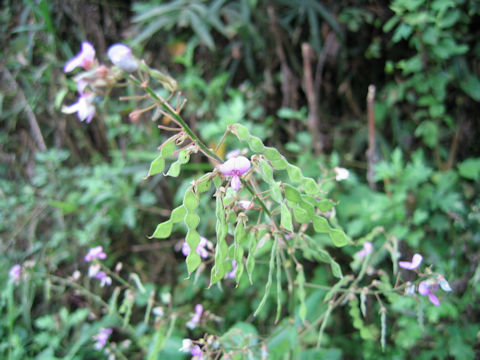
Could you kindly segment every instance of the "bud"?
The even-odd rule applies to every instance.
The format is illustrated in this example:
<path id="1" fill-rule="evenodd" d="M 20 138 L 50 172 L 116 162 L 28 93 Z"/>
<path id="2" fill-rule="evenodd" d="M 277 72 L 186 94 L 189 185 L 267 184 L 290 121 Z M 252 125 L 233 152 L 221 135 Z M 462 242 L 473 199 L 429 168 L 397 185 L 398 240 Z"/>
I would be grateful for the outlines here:
<path id="1" fill-rule="evenodd" d="M 138 69 L 138 61 L 133 56 L 130 48 L 123 44 L 115 44 L 109 48 L 107 54 L 112 63 L 121 69 L 127 72 L 132 72 Z"/>

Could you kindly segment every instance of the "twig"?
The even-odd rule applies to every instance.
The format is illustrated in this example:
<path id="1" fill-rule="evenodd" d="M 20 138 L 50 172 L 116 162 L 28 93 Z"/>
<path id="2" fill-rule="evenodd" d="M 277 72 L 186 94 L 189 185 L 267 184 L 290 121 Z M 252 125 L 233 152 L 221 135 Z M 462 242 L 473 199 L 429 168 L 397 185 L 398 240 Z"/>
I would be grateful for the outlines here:
<path id="1" fill-rule="evenodd" d="M 375 176 L 374 167 L 378 159 L 377 158 L 375 148 L 375 117 L 374 108 L 375 90 L 376 90 L 374 85 L 370 85 L 368 88 L 367 101 L 367 107 L 368 129 L 368 140 L 369 146 L 366 154 L 367 160 L 367 180 L 369 184 L 370 188 L 374 190 L 376 186 L 374 179 Z"/>
<path id="2" fill-rule="evenodd" d="M 319 128 L 320 119 L 318 101 L 318 95 L 314 87 L 313 74 L 311 65 L 311 61 L 313 56 L 313 51 L 308 43 L 302 43 L 302 53 L 304 69 L 304 89 L 307 97 L 308 107 L 308 122 L 307 124 L 310 132 L 313 138 L 313 145 L 315 152 L 317 155 L 321 153 L 323 149 L 323 137 Z"/>
<path id="3" fill-rule="evenodd" d="M 24 109 L 29 123 L 32 136 L 38 148 L 42 151 L 46 151 L 47 148 L 45 143 L 35 115 L 32 110 L 32 109 L 27 101 L 25 96 L 22 90 L 18 85 L 15 79 L 12 75 L 7 68 L 2 66 L 2 71 L 14 90 L 17 94 L 18 99 L 24 104 Z"/>

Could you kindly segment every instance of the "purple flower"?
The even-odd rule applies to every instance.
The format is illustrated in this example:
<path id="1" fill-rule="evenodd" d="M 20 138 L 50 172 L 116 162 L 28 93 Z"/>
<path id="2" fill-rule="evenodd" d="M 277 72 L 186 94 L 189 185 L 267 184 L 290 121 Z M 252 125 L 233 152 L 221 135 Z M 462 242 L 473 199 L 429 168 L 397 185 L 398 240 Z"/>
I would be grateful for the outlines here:
<path id="1" fill-rule="evenodd" d="M 16 264 L 12 266 L 9 271 L 9 276 L 13 283 L 17 285 L 20 282 L 21 278 L 21 265 L 17 264 Z"/>
<path id="2" fill-rule="evenodd" d="M 138 69 L 138 63 L 136 59 L 132 55 L 131 49 L 127 46 L 123 44 L 116 44 L 111 46 L 108 50 L 107 54 L 112 63 L 121 69 L 127 72 L 132 72 Z"/>
<path id="3" fill-rule="evenodd" d="M 96 342 L 94 345 L 95 349 L 99 350 L 104 348 L 109 337 L 112 333 L 114 331 L 110 328 L 101 328 L 98 334 L 93 337 Z"/>
<path id="4" fill-rule="evenodd" d="M 203 355 L 201 349 L 199 345 L 194 345 L 191 350 L 191 354 L 193 357 L 193 359 L 200 360 L 204 359 L 203 358 Z"/>
<path id="5" fill-rule="evenodd" d="M 96 111 L 95 107 L 93 104 L 93 94 L 86 94 L 82 93 L 79 98 L 77 102 L 71 105 L 62 107 L 62 112 L 68 114 L 77 113 L 77 116 L 80 121 L 86 121 L 86 123 L 90 123 L 94 116 Z"/>
<path id="6" fill-rule="evenodd" d="M 226 161 L 226 162 L 219 166 L 220 171 L 225 175 L 232 175 L 231 184 L 232 189 L 236 191 L 240 190 L 241 184 L 240 175 L 244 174 L 249 170 L 251 166 L 250 161 L 246 157 L 242 156 L 237 156 L 239 157 L 232 158 Z"/>
<path id="7" fill-rule="evenodd" d="M 203 307 L 201 304 L 197 304 L 195 307 L 195 312 L 191 319 L 187 322 L 186 327 L 190 329 L 194 329 L 196 327 L 200 320 L 203 312 Z"/>
<path id="8" fill-rule="evenodd" d="M 422 262 L 423 258 L 421 254 L 415 253 L 417 254 L 414 254 L 411 262 L 405 261 L 400 261 L 399 264 L 400 267 L 409 270 L 413 270 L 419 267 Z"/>
<path id="9" fill-rule="evenodd" d="M 373 245 L 371 242 L 367 241 L 363 243 L 363 249 L 359 251 L 355 254 L 360 259 L 365 257 L 373 251 Z"/>
<path id="10" fill-rule="evenodd" d="M 81 67 L 87 70 L 91 67 L 95 60 L 95 50 L 92 45 L 88 42 L 82 42 L 82 48 L 80 52 L 73 58 L 68 61 L 65 65 L 63 70 L 66 73 L 73 71 L 76 67 Z"/>
<path id="11" fill-rule="evenodd" d="M 105 252 L 103 252 L 103 247 L 101 246 L 96 246 L 98 247 L 91 248 L 87 254 L 84 259 L 87 262 L 89 262 L 93 260 L 94 259 L 105 259 L 107 256 Z"/>
<path id="12" fill-rule="evenodd" d="M 228 273 L 226 275 L 227 278 L 231 279 L 235 279 L 236 276 L 237 264 L 236 260 L 233 260 L 232 263 L 232 270 Z"/>
<path id="13" fill-rule="evenodd" d="M 423 296 L 428 296 L 430 301 L 433 305 L 438 306 L 440 305 L 440 301 L 434 293 L 438 288 L 438 284 L 434 281 L 430 279 L 420 282 L 418 289 L 419 293 Z"/>
<path id="14" fill-rule="evenodd" d="M 209 254 L 208 253 L 207 249 L 204 247 L 209 247 L 209 243 L 207 239 L 203 237 L 200 237 L 200 241 L 196 248 L 196 251 L 198 255 L 202 258 L 207 258 Z M 190 248 L 187 242 L 185 240 L 182 245 L 182 252 L 184 256 L 188 256 L 190 252 Z"/>
<path id="15" fill-rule="evenodd" d="M 105 272 L 101 271 L 98 271 L 93 277 L 99 280 L 100 280 L 100 287 L 104 287 L 106 285 L 111 285 L 112 281 L 112 280 Z"/>

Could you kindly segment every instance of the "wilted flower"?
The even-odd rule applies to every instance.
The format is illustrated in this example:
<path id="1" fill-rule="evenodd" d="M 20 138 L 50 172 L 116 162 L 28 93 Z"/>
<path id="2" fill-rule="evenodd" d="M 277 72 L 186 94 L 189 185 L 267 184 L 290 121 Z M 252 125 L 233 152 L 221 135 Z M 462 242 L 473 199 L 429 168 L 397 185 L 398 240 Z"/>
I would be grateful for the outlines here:
<path id="1" fill-rule="evenodd" d="M 417 254 L 414 254 L 411 262 L 404 261 L 400 261 L 399 264 L 400 267 L 409 270 L 413 270 L 419 267 L 422 262 L 423 258 L 421 254 L 415 253 Z"/>
<path id="2" fill-rule="evenodd" d="M 203 312 L 203 307 L 201 304 L 197 304 L 195 307 L 195 312 L 191 319 L 187 322 L 186 327 L 190 329 L 194 329 L 196 327 L 200 320 Z"/>
<path id="3" fill-rule="evenodd" d="M 196 251 L 199 256 L 203 258 L 207 258 L 208 256 L 208 252 L 206 248 L 206 247 L 210 247 L 209 241 L 205 238 L 204 237 L 200 237 L 200 241 L 196 248 Z M 188 256 L 190 252 L 190 248 L 187 242 L 185 240 L 182 245 L 182 252 L 184 256 Z"/>
<path id="4" fill-rule="evenodd" d="M 87 262 L 89 262 L 93 260 L 94 259 L 105 259 L 107 256 L 105 252 L 103 252 L 103 247 L 101 246 L 96 246 L 98 247 L 91 248 L 87 254 L 84 259 Z"/>
<path id="5" fill-rule="evenodd" d="M 249 170 L 251 166 L 250 161 L 246 157 L 242 156 L 237 156 L 239 157 L 232 158 L 226 161 L 226 162 L 219 166 L 220 171 L 225 175 L 233 175 L 231 181 L 231 186 L 233 190 L 237 191 L 240 189 L 241 185 L 240 175 L 244 174 Z"/>
<path id="6" fill-rule="evenodd" d="M 452 290 L 448 282 L 444 277 L 440 275 L 438 279 L 438 283 L 442 289 L 443 290 L 446 292 L 451 292 Z"/>
<path id="7" fill-rule="evenodd" d="M 340 167 L 335 167 L 334 170 L 336 174 L 336 179 L 337 181 L 341 181 L 347 179 L 349 176 L 349 172 L 347 169 Z"/>
<path id="8" fill-rule="evenodd" d="M 96 342 L 94 345 L 95 349 L 99 350 L 104 348 L 109 337 L 112 333 L 114 331 L 110 328 L 101 328 L 98 334 L 93 337 Z"/>
<path id="9" fill-rule="evenodd" d="M 21 278 L 21 265 L 17 264 L 16 264 L 12 266 L 9 271 L 9 276 L 13 283 L 17 285 L 20 282 Z"/>
<path id="10" fill-rule="evenodd" d="M 73 58 L 68 61 L 65 65 L 63 70 L 66 73 L 73 71 L 76 67 L 81 67 L 87 70 L 91 67 L 95 60 L 95 50 L 92 45 L 88 42 L 82 42 L 82 48 L 80 52 Z"/>
<path id="11" fill-rule="evenodd" d="M 252 208 L 254 204 L 252 201 L 241 200 L 236 203 L 245 210 L 248 210 Z"/>
<path id="12" fill-rule="evenodd" d="M 107 54 L 112 63 L 121 69 L 127 72 L 132 72 L 138 69 L 138 62 L 133 56 L 130 48 L 123 44 L 113 44 L 108 50 Z"/>
<path id="13" fill-rule="evenodd" d="M 191 339 L 186 338 L 182 340 L 182 346 L 179 350 L 179 351 L 187 353 L 190 352 L 193 344 Z"/>
<path id="14" fill-rule="evenodd" d="M 236 275 L 237 267 L 237 262 L 238 261 L 234 260 L 232 262 L 232 270 L 228 273 L 226 275 L 227 278 L 231 279 L 235 279 Z"/>
<path id="15" fill-rule="evenodd" d="M 363 258 L 365 257 L 373 251 L 373 245 L 371 242 L 367 241 L 363 243 L 363 249 L 359 251 L 355 254 L 358 258 Z"/>

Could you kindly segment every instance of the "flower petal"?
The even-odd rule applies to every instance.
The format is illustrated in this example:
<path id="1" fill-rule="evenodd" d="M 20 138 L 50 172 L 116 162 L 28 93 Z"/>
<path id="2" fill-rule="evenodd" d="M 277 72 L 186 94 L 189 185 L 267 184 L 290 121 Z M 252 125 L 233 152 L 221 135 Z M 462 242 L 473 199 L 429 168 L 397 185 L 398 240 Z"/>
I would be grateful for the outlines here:
<path id="1" fill-rule="evenodd" d="M 245 173 L 250 169 L 251 165 L 250 161 L 245 157 L 243 156 L 238 156 L 238 157 L 231 159 L 234 161 L 234 165 L 235 169 L 240 175 Z"/>
<path id="2" fill-rule="evenodd" d="M 127 72 L 132 72 L 138 69 L 138 64 L 136 59 L 132 55 L 131 49 L 127 46 L 123 44 L 116 44 L 111 46 L 108 50 L 108 56 L 112 63 L 117 66 L 121 69 Z"/>
<path id="3" fill-rule="evenodd" d="M 436 295 L 435 295 L 432 293 L 431 292 L 428 296 L 430 301 L 433 305 L 438 306 L 440 305 L 440 302 Z"/>
<path id="4" fill-rule="evenodd" d="M 400 261 L 399 264 L 400 267 L 409 270 L 413 270 L 419 267 L 422 262 L 423 258 L 421 254 L 416 253 L 413 257 L 411 262 L 405 261 Z"/>
<path id="5" fill-rule="evenodd" d="M 430 293 L 430 287 L 427 280 L 420 282 L 419 286 L 418 287 L 418 291 L 421 295 L 426 296 L 428 296 Z"/>
<path id="6" fill-rule="evenodd" d="M 238 191 L 240 189 L 241 185 L 241 181 L 239 177 L 240 176 L 234 175 L 232 178 L 231 182 L 231 186 L 233 190 Z"/>
<path id="7" fill-rule="evenodd" d="M 236 159 L 229 159 L 224 163 L 219 166 L 219 169 L 222 174 L 227 175 L 232 175 L 235 168 L 235 164 L 234 160 Z"/>

